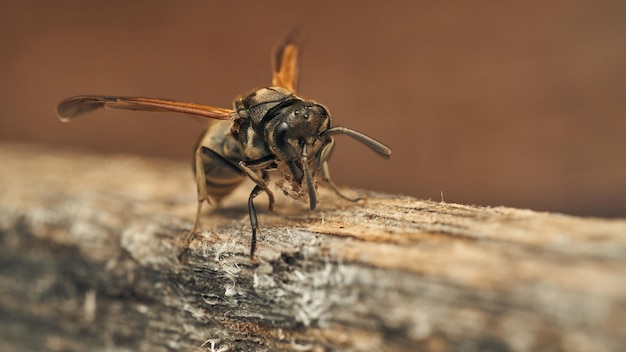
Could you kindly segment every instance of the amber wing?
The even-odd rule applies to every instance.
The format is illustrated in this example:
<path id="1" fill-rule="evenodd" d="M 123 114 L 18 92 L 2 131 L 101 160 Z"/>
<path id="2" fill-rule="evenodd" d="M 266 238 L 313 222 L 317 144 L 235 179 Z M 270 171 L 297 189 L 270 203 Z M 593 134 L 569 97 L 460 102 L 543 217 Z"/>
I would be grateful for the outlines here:
<path id="1" fill-rule="evenodd" d="M 277 49 L 273 58 L 273 74 L 272 85 L 288 89 L 295 94 L 297 92 L 299 76 L 299 59 L 301 43 L 301 35 L 299 29 L 293 29 Z"/>
<path id="2" fill-rule="evenodd" d="M 112 110 L 129 110 L 159 112 L 172 112 L 181 113 L 221 120 L 226 120 L 231 118 L 233 110 L 193 103 L 162 99 L 134 97 L 108 96 L 87 95 L 73 97 L 63 100 L 57 107 L 56 114 L 63 121 L 68 121 L 76 117 L 100 108 Z"/>

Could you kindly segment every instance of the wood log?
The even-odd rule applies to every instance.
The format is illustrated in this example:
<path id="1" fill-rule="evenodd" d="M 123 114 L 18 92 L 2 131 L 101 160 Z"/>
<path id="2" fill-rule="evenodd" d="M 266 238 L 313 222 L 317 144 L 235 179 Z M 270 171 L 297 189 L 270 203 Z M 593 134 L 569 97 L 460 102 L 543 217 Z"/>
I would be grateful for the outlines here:
<path id="1" fill-rule="evenodd" d="M 352 204 L 322 189 L 319 209 L 312 212 L 303 204 L 279 197 L 275 212 L 268 212 L 258 196 L 260 236 L 256 262 L 248 258 L 251 234 L 246 201 L 251 185 L 243 185 L 221 207 L 204 212 L 202 226 L 181 263 L 178 258 L 180 240 L 192 226 L 196 206 L 195 187 L 189 164 L 130 156 L 106 156 L 6 143 L 0 145 L 0 338 L 4 351 L 460 351 L 618 351 L 626 347 L 626 220 L 591 219 L 502 207 L 479 207 L 348 189 L 343 189 L 352 196 L 365 196 L 367 200 Z"/>

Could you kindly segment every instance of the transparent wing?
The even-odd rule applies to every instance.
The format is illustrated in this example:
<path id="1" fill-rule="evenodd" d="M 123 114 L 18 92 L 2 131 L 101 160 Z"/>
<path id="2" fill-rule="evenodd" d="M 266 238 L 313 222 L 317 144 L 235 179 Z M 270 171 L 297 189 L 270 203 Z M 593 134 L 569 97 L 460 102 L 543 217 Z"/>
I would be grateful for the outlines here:
<path id="1" fill-rule="evenodd" d="M 297 92 L 299 76 L 299 59 L 300 49 L 302 41 L 302 37 L 299 29 L 295 28 L 289 34 L 277 49 L 273 58 L 273 74 L 272 85 L 288 89 L 295 94 Z"/>
<path id="2" fill-rule="evenodd" d="M 68 121 L 76 117 L 100 108 L 112 110 L 130 110 L 160 112 L 172 112 L 181 113 L 221 120 L 226 120 L 231 118 L 234 110 L 192 103 L 161 99 L 137 97 L 103 96 L 89 95 L 77 96 L 66 99 L 59 103 L 56 110 L 57 116 L 63 121 Z"/>

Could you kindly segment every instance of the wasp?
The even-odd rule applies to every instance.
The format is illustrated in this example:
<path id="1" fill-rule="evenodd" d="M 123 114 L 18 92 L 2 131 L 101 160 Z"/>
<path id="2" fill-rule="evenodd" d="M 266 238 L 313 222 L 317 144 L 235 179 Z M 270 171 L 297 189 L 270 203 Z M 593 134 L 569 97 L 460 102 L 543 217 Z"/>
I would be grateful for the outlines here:
<path id="1" fill-rule="evenodd" d="M 57 107 L 56 112 L 61 121 L 67 122 L 76 117 L 98 109 L 183 113 L 218 120 L 210 125 L 195 147 L 193 169 L 197 186 L 197 209 L 194 225 L 184 239 L 183 250 L 187 249 L 199 227 L 203 203 L 218 204 L 247 178 L 255 184 L 248 198 L 249 219 L 252 231 L 250 259 L 254 259 L 257 237 L 259 230 L 254 200 L 262 192 L 269 197 L 269 210 L 272 211 L 275 202 L 273 193 L 268 186 L 271 174 L 279 174 L 275 184 L 287 196 L 297 200 L 308 201 L 310 210 L 314 210 L 318 202 L 317 185 L 319 176 L 340 197 L 353 201 L 358 201 L 344 195 L 332 180 L 329 171 L 328 160 L 334 147 L 334 136 L 341 134 L 349 136 L 365 145 L 381 156 L 387 158 L 392 154 L 390 149 L 372 138 L 346 127 L 333 127 L 330 113 L 326 107 L 312 100 L 307 100 L 297 95 L 299 75 L 299 59 L 302 40 L 298 31 L 292 31 L 274 52 L 272 63 L 272 86 L 261 88 L 235 100 L 233 109 L 229 109 L 173 100 L 138 97 L 87 95 L 71 97 L 60 102 Z"/>

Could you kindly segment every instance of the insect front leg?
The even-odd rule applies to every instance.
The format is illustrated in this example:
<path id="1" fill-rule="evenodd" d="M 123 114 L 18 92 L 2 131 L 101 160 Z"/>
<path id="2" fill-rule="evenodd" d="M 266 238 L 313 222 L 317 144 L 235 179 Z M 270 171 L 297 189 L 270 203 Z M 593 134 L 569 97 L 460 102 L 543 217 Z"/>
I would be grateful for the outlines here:
<path id="1" fill-rule="evenodd" d="M 249 215 L 252 232 L 250 255 L 250 259 L 253 260 L 256 248 L 257 235 L 258 229 L 258 223 L 256 211 L 254 204 L 254 200 L 261 192 L 265 192 L 268 196 L 269 200 L 269 210 L 272 211 L 274 203 L 274 196 L 267 186 L 267 182 L 269 178 L 267 170 L 261 168 L 261 173 L 260 178 L 258 173 L 251 169 L 246 162 L 240 161 L 239 165 L 242 171 L 256 184 L 249 197 L 248 202 Z M 253 165 L 261 167 L 266 165 L 269 161 L 263 160 L 248 162 Z"/>
<path id="2" fill-rule="evenodd" d="M 250 253 L 250 259 L 253 261 L 256 248 L 257 235 L 258 227 L 258 223 L 255 206 L 253 201 L 255 197 L 265 190 L 260 186 L 256 185 L 250 194 L 248 201 L 249 214 L 250 222 L 252 230 L 252 235 Z"/>
<path id="3" fill-rule="evenodd" d="M 267 189 L 265 191 L 268 196 L 269 203 L 268 206 L 268 210 L 271 212 L 275 211 L 274 210 L 275 199 L 273 193 Z M 262 180 L 267 184 L 269 181 L 269 174 L 266 170 L 262 170 Z"/>
<path id="4" fill-rule="evenodd" d="M 249 166 L 260 167 L 256 165 L 262 165 L 267 164 L 268 160 L 263 159 L 256 161 L 240 161 L 239 164 L 240 169 L 258 186 L 267 194 L 269 201 L 268 207 L 269 211 L 273 211 L 275 200 L 273 193 L 267 186 L 269 179 L 268 173 L 266 169 L 261 169 L 261 176 L 259 176 L 257 172 Z"/>

